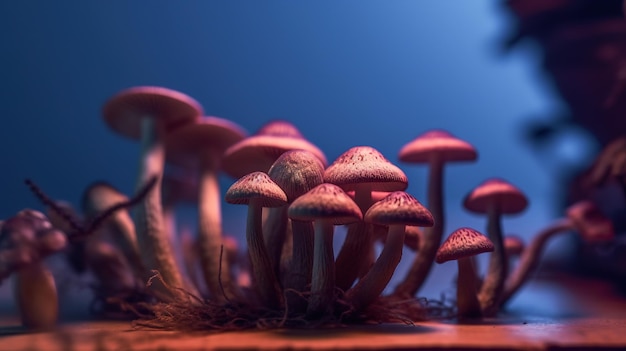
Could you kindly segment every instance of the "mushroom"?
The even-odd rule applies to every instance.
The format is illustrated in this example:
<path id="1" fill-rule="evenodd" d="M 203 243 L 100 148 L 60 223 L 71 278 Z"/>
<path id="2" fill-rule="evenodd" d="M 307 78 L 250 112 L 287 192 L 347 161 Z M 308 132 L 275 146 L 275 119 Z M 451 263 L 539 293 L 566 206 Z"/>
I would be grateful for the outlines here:
<path id="1" fill-rule="evenodd" d="M 435 222 L 434 226 L 425 229 L 424 238 L 420 248 L 404 278 L 393 293 L 398 296 L 414 296 L 419 290 L 428 276 L 438 248 L 442 240 L 445 225 L 444 200 L 444 165 L 449 162 L 468 162 L 477 160 L 477 153 L 473 146 L 443 130 L 431 130 L 419 136 L 412 141 L 403 146 L 399 153 L 400 161 L 410 163 L 425 163 L 429 165 L 429 178 L 427 187 L 428 197 L 427 206 L 432 213 Z"/>
<path id="2" fill-rule="evenodd" d="M 0 281 L 15 271 L 14 293 L 20 313 L 22 324 L 29 329 L 38 330 L 53 328 L 58 318 L 58 298 L 54 278 L 43 262 L 44 258 L 65 248 L 66 244 L 66 237 L 60 230 L 53 228 L 46 216 L 37 211 L 27 209 L 19 212 L 13 217 L 5 221 L 0 232 Z"/>
<path id="3" fill-rule="evenodd" d="M 576 231 L 586 243 L 599 243 L 612 240 L 615 236 L 615 232 L 611 220 L 601 213 L 597 206 L 589 201 L 580 201 L 568 207 L 565 218 L 557 221 L 546 228 L 533 237 L 527 248 L 522 253 L 518 265 L 507 279 L 500 305 L 506 304 L 511 298 L 528 279 L 532 271 L 536 268 L 540 257 L 547 242 L 556 235 L 572 231 Z"/>
<path id="4" fill-rule="evenodd" d="M 484 316 L 492 316 L 497 313 L 504 290 L 504 286 L 508 271 L 508 264 L 505 251 L 501 226 L 501 215 L 506 214 L 517 214 L 523 211 L 528 205 L 527 198 L 519 189 L 504 180 L 496 178 L 492 178 L 485 181 L 468 194 L 464 201 L 464 207 L 471 212 L 487 214 L 488 218 L 487 233 L 494 246 L 494 250 L 489 262 L 488 271 L 482 284 L 479 294 L 479 299 Z"/>
<path id="5" fill-rule="evenodd" d="M 482 309 L 477 294 L 478 280 L 473 258 L 480 253 L 491 252 L 494 250 L 494 245 L 489 239 L 474 229 L 465 227 L 458 229 L 451 234 L 441 246 L 437 252 L 435 260 L 439 264 L 452 260 L 457 260 L 458 267 L 457 290 L 457 314 L 459 318 L 478 318 L 482 316 Z"/>
<path id="6" fill-rule="evenodd" d="M 314 246 L 313 273 L 311 287 L 311 294 L 307 310 L 307 317 L 312 318 L 328 315 L 333 312 L 333 304 L 335 297 L 335 270 L 333 242 L 334 225 L 348 224 L 362 219 L 362 212 L 354 201 L 339 187 L 333 184 L 323 183 L 293 201 L 288 210 L 289 218 L 296 221 L 314 221 Z"/>
<path id="7" fill-rule="evenodd" d="M 279 276 L 281 265 L 286 267 L 286 275 L 284 285 L 286 291 L 303 292 L 311 280 L 313 261 L 314 231 L 312 223 L 308 221 L 291 220 L 291 231 L 286 230 L 288 205 L 270 209 L 266 224 L 273 223 L 283 229 L 273 231 L 274 235 L 267 237 L 267 249 L 274 266 L 275 273 Z M 323 182 L 324 166 L 314 154 L 305 150 L 294 150 L 286 152 L 279 157 L 270 168 L 268 174 L 273 181 L 283 189 L 290 204 L 296 199 Z M 292 293 L 286 295 L 289 310 L 295 312 L 305 308 L 304 300 Z M 292 243 L 290 252 L 286 252 L 281 261 L 282 250 L 286 241 Z"/>
<path id="8" fill-rule="evenodd" d="M 381 294 L 389 282 L 402 256 L 402 250 L 404 245 L 405 229 L 407 225 L 429 227 L 434 224 L 432 214 L 419 201 L 409 194 L 401 191 L 397 191 L 390 194 L 383 199 L 375 203 L 369 208 L 364 217 L 364 222 L 388 226 L 388 233 L 384 247 L 380 255 L 374 264 L 364 277 L 351 289 L 346 294 L 346 298 L 356 310 L 366 307 Z"/>
<path id="9" fill-rule="evenodd" d="M 138 244 L 144 266 L 149 270 L 158 270 L 164 282 L 171 287 L 183 287 L 182 276 L 175 261 L 171 246 L 164 232 L 161 201 L 161 180 L 163 172 L 165 157 L 164 136 L 178 127 L 196 120 L 203 114 L 200 104 L 187 95 L 165 88 L 149 87 L 136 87 L 124 90 L 107 101 L 103 108 L 104 119 L 111 128 L 118 133 L 133 139 L 141 139 L 140 167 L 137 184 L 138 189 L 154 176 L 157 180 L 155 188 L 149 192 L 135 212 L 135 223 Z M 154 292 L 164 299 L 184 296 L 178 289 L 169 289 L 158 281 L 150 285 Z"/>
<path id="10" fill-rule="evenodd" d="M 246 236 L 253 278 L 257 286 L 257 290 L 264 304 L 271 308 L 280 307 L 282 300 L 281 289 L 277 278 L 275 274 L 263 240 L 262 227 L 262 208 L 282 206 L 287 203 L 287 197 L 282 189 L 270 179 L 268 175 L 262 172 L 254 172 L 236 181 L 226 192 L 225 199 L 230 204 L 244 204 L 248 205 Z"/>
<path id="11" fill-rule="evenodd" d="M 191 167 L 199 170 L 198 241 L 201 267 L 209 292 L 214 299 L 221 301 L 235 297 L 234 285 L 230 280 L 229 263 L 225 261 L 220 262 L 220 249 L 223 242 L 221 216 L 221 197 L 218 178 L 222 156 L 225 150 L 243 139 L 247 133 L 238 125 L 228 120 L 216 117 L 204 117 L 196 122 L 179 128 L 167 136 L 166 143 L 169 152 L 179 158 L 188 157 Z M 222 270 L 221 281 L 219 272 L 220 266 Z"/>
<path id="12" fill-rule="evenodd" d="M 339 156 L 324 172 L 324 182 L 337 185 L 345 191 L 354 191 L 354 198 L 362 213 L 366 212 L 372 204 L 372 191 L 381 191 L 388 192 L 405 190 L 408 185 L 408 181 L 403 171 L 391 163 L 377 150 L 368 146 L 357 146 L 351 148 Z M 362 221 L 358 221 L 349 225 L 345 241 L 336 259 L 336 286 L 343 291 L 348 290 L 353 284 L 360 272 L 371 265 L 371 261 L 362 259 L 372 251 L 373 241 L 372 236 L 373 226 Z"/>

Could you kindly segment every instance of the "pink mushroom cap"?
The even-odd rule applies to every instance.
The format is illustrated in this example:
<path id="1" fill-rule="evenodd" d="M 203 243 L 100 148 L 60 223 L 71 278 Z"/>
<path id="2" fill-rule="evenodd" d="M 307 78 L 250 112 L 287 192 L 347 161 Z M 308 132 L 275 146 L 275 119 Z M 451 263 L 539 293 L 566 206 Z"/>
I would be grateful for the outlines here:
<path id="1" fill-rule="evenodd" d="M 428 163 L 435 154 L 440 159 L 444 161 L 454 161 L 458 162 L 463 161 L 473 161 L 477 159 L 477 153 L 474 147 L 470 144 L 453 136 L 448 132 L 441 130 L 432 130 L 421 135 L 416 138 L 402 147 L 399 153 L 399 159 L 404 162 L 415 163 Z"/>
<path id="2" fill-rule="evenodd" d="M 500 213 L 505 214 L 516 214 L 521 212 L 528 206 L 528 201 L 526 197 L 517 187 L 501 179 L 495 178 L 487 180 L 474 189 L 464 200 L 464 206 L 467 210 L 478 213 L 487 213 L 489 207 L 494 201 Z"/>

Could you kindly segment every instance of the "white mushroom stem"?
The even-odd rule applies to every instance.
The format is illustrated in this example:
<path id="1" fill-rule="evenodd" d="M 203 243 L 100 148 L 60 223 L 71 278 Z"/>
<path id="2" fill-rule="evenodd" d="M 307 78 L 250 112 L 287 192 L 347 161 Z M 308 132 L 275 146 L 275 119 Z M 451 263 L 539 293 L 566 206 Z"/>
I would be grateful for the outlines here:
<path id="1" fill-rule="evenodd" d="M 314 227 L 312 222 L 308 222 L 292 220 L 293 245 L 292 248 L 292 260 L 287 273 L 287 277 L 285 283 L 286 297 L 288 310 L 295 313 L 304 312 L 306 309 L 306 299 L 289 290 L 301 293 L 305 292 L 307 286 L 311 283 L 313 267 L 314 247 Z"/>
<path id="2" fill-rule="evenodd" d="M 458 269 L 457 288 L 457 314 L 459 318 L 477 318 L 482 316 L 480 303 L 477 296 L 478 292 L 478 279 L 474 263 L 475 261 L 474 256 L 470 256 L 457 260 Z"/>
<path id="3" fill-rule="evenodd" d="M 335 269 L 333 243 L 333 237 L 334 227 L 331 221 L 321 219 L 314 222 L 314 247 L 313 270 L 311 288 L 311 294 L 307 311 L 307 316 L 313 318 L 330 314 L 332 313 L 335 294 Z"/>
<path id="4" fill-rule="evenodd" d="M 165 283 L 174 288 L 183 287 L 182 277 L 174 259 L 171 246 L 164 232 L 161 201 L 161 183 L 164 165 L 164 146 L 161 140 L 158 123 L 154 119 L 145 117 L 142 121 L 140 170 L 137 185 L 139 191 L 152 177 L 156 177 L 157 181 L 154 187 L 136 208 L 135 217 L 138 244 L 144 265 L 149 270 L 158 270 Z M 166 288 L 160 281 L 154 279 L 151 289 L 165 299 L 183 295 L 178 290 Z"/>
<path id="5" fill-rule="evenodd" d="M 262 302 L 269 308 L 279 308 L 282 300 L 281 290 L 276 276 L 273 271 L 271 261 L 267 252 L 263 238 L 262 229 L 262 207 L 258 199 L 251 199 L 248 205 L 247 223 L 246 230 L 246 237 L 250 259 L 250 266 L 252 271 L 252 275 Z"/>
<path id="6" fill-rule="evenodd" d="M 46 268 L 42 262 L 34 262 L 16 272 L 14 280 L 14 293 L 20 313 L 22 324 L 29 329 L 38 330 L 42 330 L 49 329 L 55 326 L 58 318 L 58 299 L 56 287 L 54 279 L 50 271 Z"/>
<path id="7" fill-rule="evenodd" d="M 403 280 L 395 289 L 394 295 L 401 296 L 414 296 L 419 290 L 427 278 L 433 264 L 438 249 L 441 243 L 444 229 L 445 220 L 443 192 L 444 164 L 438 157 L 433 156 L 429 165 L 428 198 L 428 208 L 432 214 L 434 221 L 434 226 L 425 228 L 422 242 L 420 243 L 419 252 L 415 257 L 408 272 Z"/>
<path id="8" fill-rule="evenodd" d="M 564 219 L 554 223 L 537 234 L 530 243 L 528 247 L 521 254 L 518 264 L 507 279 L 503 295 L 500 301 L 500 305 L 506 304 L 510 299 L 528 279 L 530 275 L 535 269 L 545 246 L 549 239 L 556 235 L 569 232 L 574 228 L 572 221 L 568 219 Z"/>
<path id="9" fill-rule="evenodd" d="M 370 304 L 379 297 L 391 279 L 394 272 L 402 257 L 402 250 L 404 245 L 405 225 L 391 225 L 389 227 L 387 239 L 381 253 L 367 274 L 350 290 L 346 293 L 346 298 L 352 305 L 357 310 L 364 308 Z"/>
<path id="10" fill-rule="evenodd" d="M 488 222 L 487 233 L 494 246 L 494 251 L 491 253 L 487 272 L 479 293 L 479 300 L 481 304 L 481 308 L 484 316 L 492 316 L 496 314 L 500 305 L 508 270 L 508 265 L 501 226 L 501 214 L 495 202 L 488 207 Z"/>
<path id="11" fill-rule="evenodd" d="M 368 268 L 371 263 L 362 259 L 369 256 L 373 243 L 372 236 L 372 225 L 366 223 L 362 220 L 353 223 L 349 224 L 345 240 L 337 256 L 336 263 L 336 287 L 343 291 L 350 289 L 364 267 Z M 371 189 L 363 187 L 357 187 L 355 190 L 355 202 L 364 214 L 372 204 Z"/>
<path id="12" fill-rule="evenodd" d="M 274 271 L 277 276 L 280 274 L 280 261 L 283 248 L 286 238 L 288 218 L 287 213 L 288 205 L 267 209 L 268 214 L 266 219 L 263 224 L 264 239 L 266 246 Z"/>
<path id="13" fill-rule="evenodd" d="M 218 169 L 219 155 L 209 153 L 202 158 L 201 163 L 201 171 L 199 183 L 199 229 L 198 238 L 200 261 L 205 281 L 212 298 L 223 302 L 226 298 L 231 299 L 235 297 L 234 287 L 230 277 L 230 272 L 228 260 L 224 256 L 221 261 L 221 278 L 220 275 L 220 258 L 221 246 L 223 241 L 221 217 L 221 197 L 218 176 Z"/>

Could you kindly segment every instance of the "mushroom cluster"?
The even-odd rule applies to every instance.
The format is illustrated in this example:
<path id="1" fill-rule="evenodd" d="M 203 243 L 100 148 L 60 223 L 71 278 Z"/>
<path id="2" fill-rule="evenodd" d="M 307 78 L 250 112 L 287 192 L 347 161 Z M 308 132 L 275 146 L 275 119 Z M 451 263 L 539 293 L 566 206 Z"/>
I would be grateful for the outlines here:
<path id="1" fill-rule="evenodd" d="M 429 170 L 426 205 L 405 191 L 410 181 L 403 171 L 371 145 L 351 147 L 329 165 L 323 152 L 304 137 L 294 125 L 284 120 L 272 120 L 250 136 L 236 123 L 222 118 L 205 116 L 199 103 L 183 93 L 160 87 L 136 87 L 122 91 L 106 102 L 103 111 L 105 121 L 114 132 L 141 141 L 138 182 L 141 191 L 150 179 L 155 187 L 135 198 L 136 210 L 132 215 L 124 209 L 110 210 L 129 199 L 107 183 L 94 183 L 83 193 L 82 214 L 87 222 L 99 221 L 99 230 L 74 252 L 80 252 L 100 281 L 105 296 L 118 296 L 122 292 L 141 292 L 149 295 L 134 306 L 126 299 L 125 306 L 148 309 L 137 323 L 152 327 L 185 330 L 216 330 L 321 325 L 352 322 L 412 322 L 428 317 L 428 306 L 416 297 L 434 263 L 458 260 L 456 315 L 460 318 L 494 317 L 530 276 L 548 239 L 560 232 L 576 231 L 590 243 L 612 238 L 613 227 L 590 202 L 575 204 L 565 218 L 539 234 L 528 244 L 504 237 L 500 217 L 521 212 L 529 205 L 524 193 L 502 178 L 489 178 L 468 194 L 462 205 L 470 212 L 487 215 L 486 236 L 472 228 L 458 228 L 443 241 L 446 221 L 444 199 L 444 166 L 451 162 L 473 162 L 479 156 L 472 145 L 442 130 L 428 131 L 402 147 L 397 157 L 404 163 L 427 163 Z M 230 204 L 248 206 L 245 236 L 246 250 L 222 230 L 221 198 Z M 197 206 L 197 236 L 178 229 L 174 209 L 183 201 Z M 401 260 L 404 247 L 413 252 L 410 268 L 389 295 L 384 294 Z M 57 231 L 73 231 L 67 212 L 56 205 L 54 212 Z M 484 277 L 480 277 L 473 256 L 490 252 L 489 266 Z M 347 235 L 336 255 L 333 246 L 335 226 L 347 226 Z M 237 180 L 224 192 L 220 189 L 218 179 L 221 172 Z M 12 250 L 0 254 L 18 257 Z M 375 253 L 380 242 L 383 246 L 378 257 Z M 2 229 L 16 227 L 7 221 Z"/>

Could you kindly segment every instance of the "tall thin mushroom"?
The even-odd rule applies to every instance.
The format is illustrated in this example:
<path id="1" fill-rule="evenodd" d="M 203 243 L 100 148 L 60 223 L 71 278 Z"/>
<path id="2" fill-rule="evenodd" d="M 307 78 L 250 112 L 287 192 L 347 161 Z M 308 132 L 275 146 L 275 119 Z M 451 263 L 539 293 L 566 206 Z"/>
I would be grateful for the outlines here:
<path id="1" fill-rule="evenodd" d="M 164 232 L 161 201 L 161 182 L 165 159 L 164 136 L 178 127 L 196 120 L 203 114 L 201 105 L 190 97 L 180 92 L 160 87 L 147 86 L 130 88 L 119 93 L 107 101 L 103 108 L 103 115 L 106 122 L 114 131 L 132 139 L 140 139 L 141 144 L 140 161 L 137 189 L 141 189 L 151 178 L 156 177 L 157 183 L 136 209 L 134 218 L 138 243 L 145 269 L 159 271 L 164 282 L 171 287 L 184 287 L 183 279 L 174 257 L 171 246 Z M 156 280 L 151 286 L 152 291 L 164 299 L 184 296 L 177 289 L 170 289 Z"/>
<path id="2" fill-rule="evenodd" d="M 428 197 L 427 207 L 433 214 L 435 225 L 424 230 L 424 237 L 419 252 L 415 257 L 405 277 L 395 289 L 394 294 L 400 296 L 414 296 L 419 290 L 428 276 L 442 238 L 445 227 L 444 196 L 444 165 L 449 162 L 469 162 L 477 160 L 477 153 L 473 146 L 443 130 L 432 130 L 421 135 L 404 146 L 399 153 L 400 161 L 410 163 L 425 163 L 429 165 L 429 178 L 427 187 Z"/>

